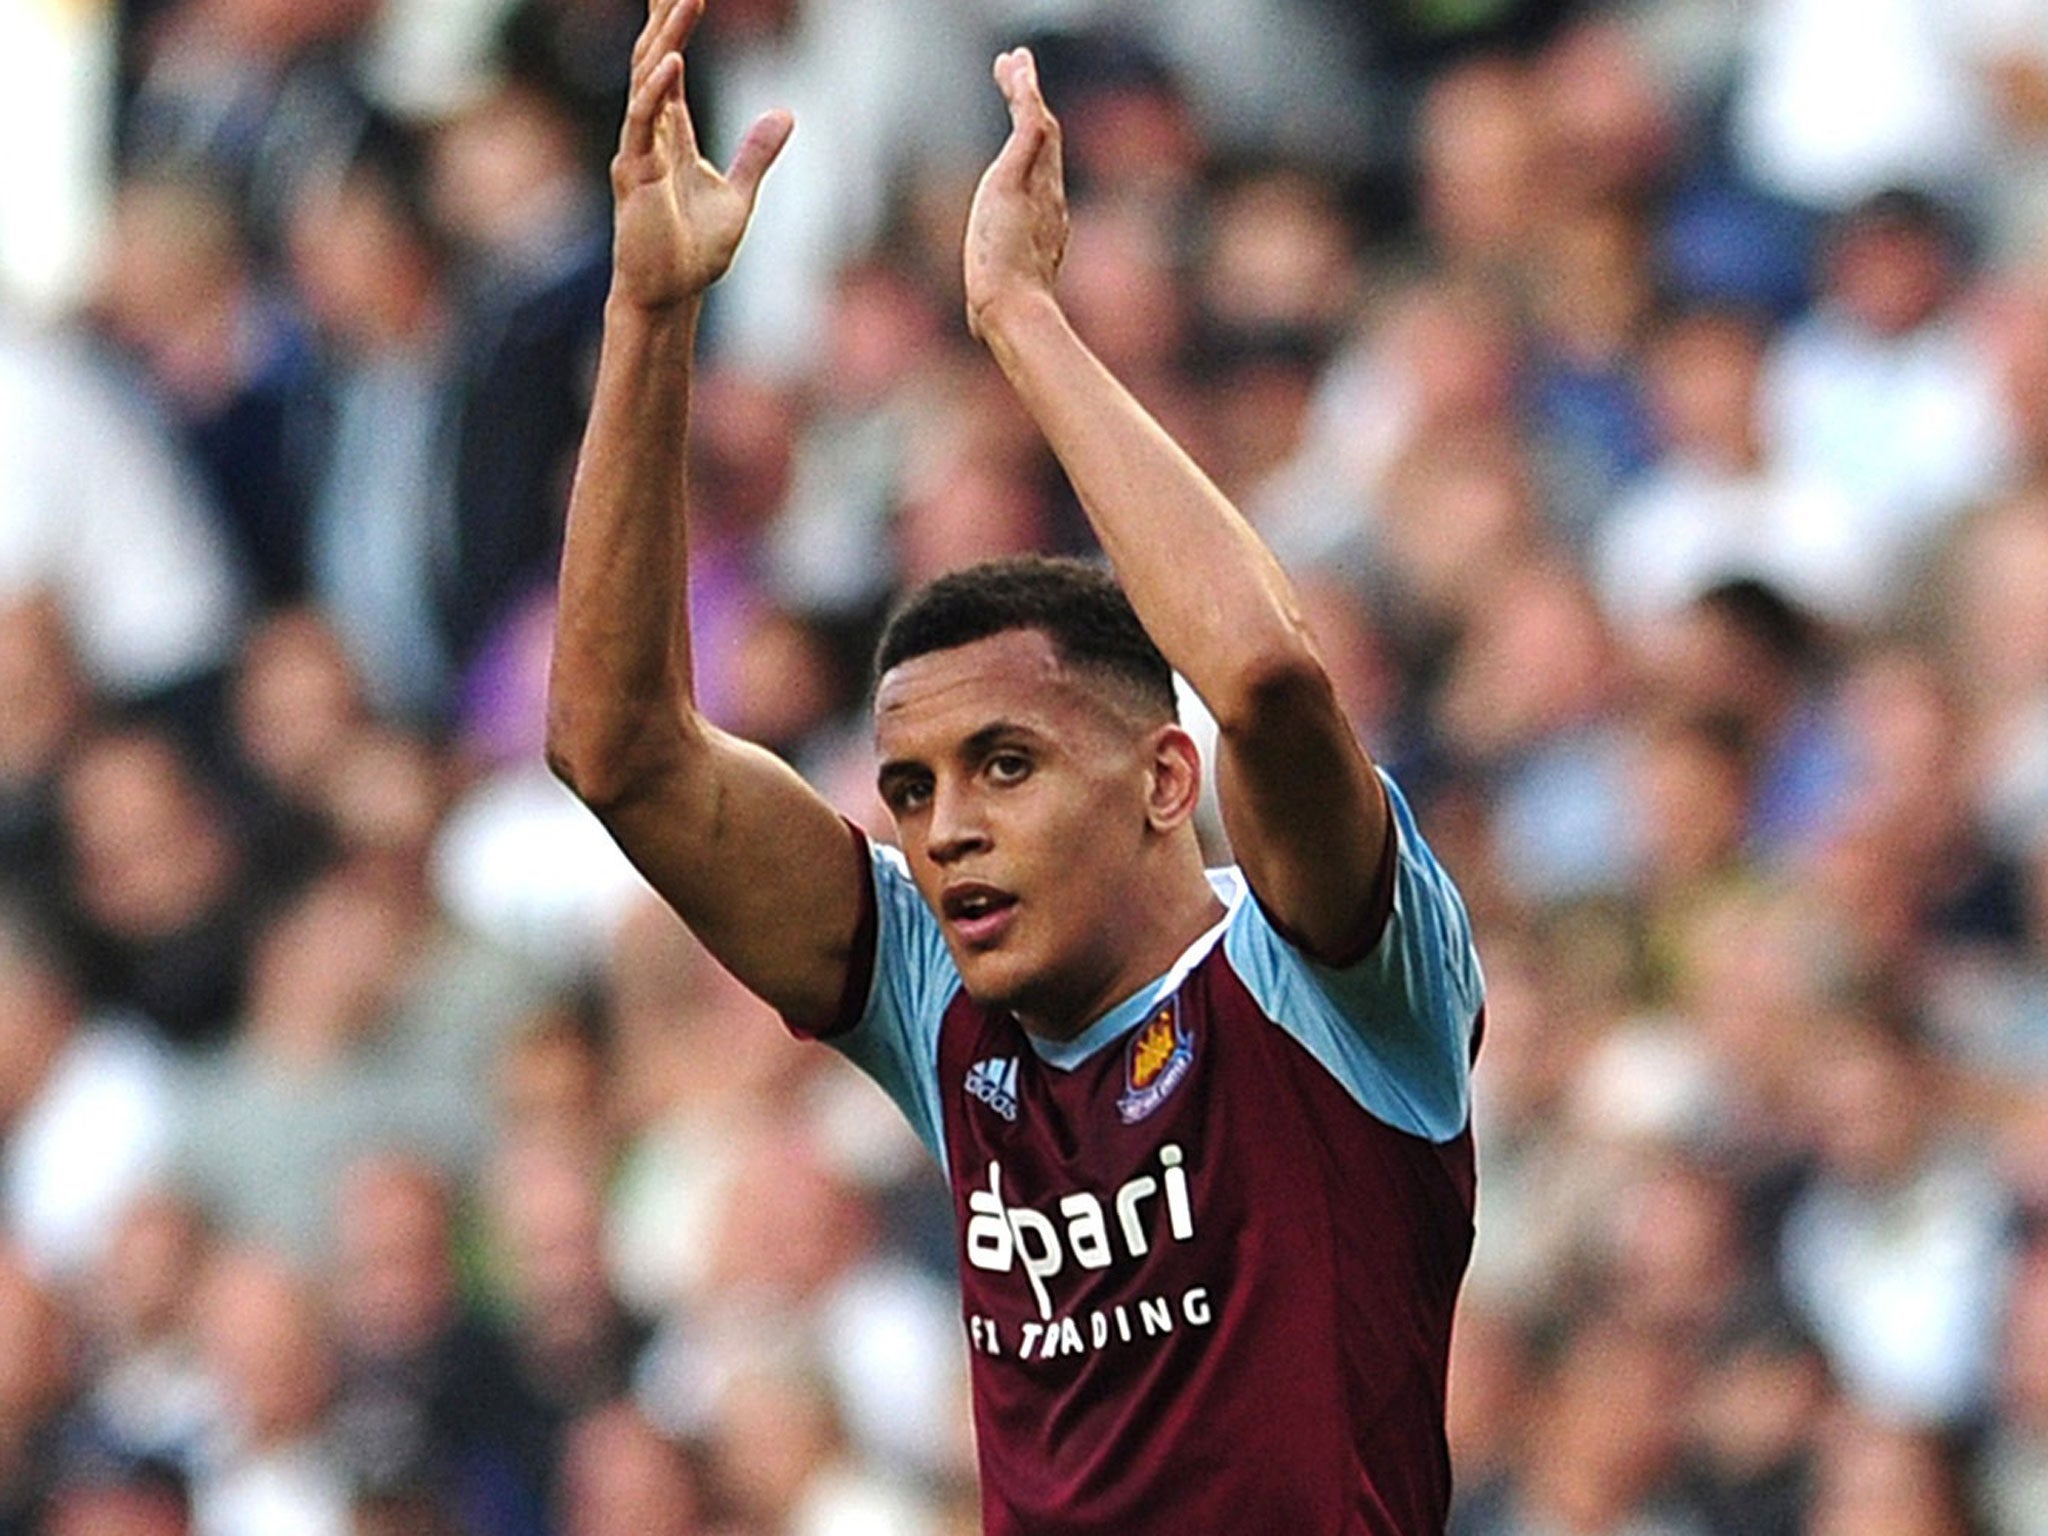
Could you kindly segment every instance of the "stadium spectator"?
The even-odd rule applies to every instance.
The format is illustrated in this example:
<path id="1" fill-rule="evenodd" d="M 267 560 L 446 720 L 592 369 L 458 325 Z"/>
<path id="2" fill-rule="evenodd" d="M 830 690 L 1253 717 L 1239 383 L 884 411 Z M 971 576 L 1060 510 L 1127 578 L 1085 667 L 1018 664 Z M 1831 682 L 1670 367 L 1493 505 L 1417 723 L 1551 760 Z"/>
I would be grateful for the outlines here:
<path id="1" fill-rule="evenodd" d="M 229 193 L 197 172 L 131 176 L 119 189 L 93 313 L 108 337 L 142 365 L 154 399 L 205 482 L 253 598 L 268 605 L 303 593 L 304 480 L 296 418 L 312 379 L 311 338 L 289 295 L 265 283 Z"/>
<path id="2" fill-rule="evenodd" d="M 110 1243 L 127 1204 L 165 1173 L 173 1125 L 171 1066 L 146 1025 L 131 1016 L 89 1011 L 53 938 L 21 910 L 0 910 L 0 1122 L 0 1215 L 22 1261 L 44 1279 L 75 1280 L 98 1261 Z"/>
<path id="3" fill-rule="evenodd" d="M 68 1471 L 50 1499 L 41 1528 L 46 1536 L 190 1536 L 193 1531 L 191 1499 L 187 1480 L 176 1466 L 152 1462 L 114 1462 Z"/>
<path id="4" fill-rule="evenodd" d="M 125 392 L 76 337 L 30 333 L 24 321 L 0 304 L 0 461 L 8 466 L 0 512 L 0 598 L 11 604 L 42 595 L 56 603 L 88 676 L 97 689 L 121 700 L 170 698 L 204 683 L 229 661 L 240 611 L 240 586 L 215 511 L 197 478 L 176 455 L 164 424 L 138 399 Z"/>
<path id="5" fill-rule="evenodd" d="M 8 1245 L 0 1246 L 0 1529 L 12 1536 L 33 1536 L 55 1477 L 56 1417 L 68 1390 L 66 1317 L 57 1298 L 32 1276 Z"/>
<path id="6" fill-rule="evenodd" d="M 2004 489 L 2014 471 L 2016 447 L 1991 354 L 1965 303 L 1971 273 L 1962 231 L 1952 214 L 1930 196 L 1901 190 L 1879 191 L 1836 220 L 1823 251 L 1819 301 L 1809 315 L 1786 328 L 1768 351 L 1762 388 L 1763 434 L 1767 456 L 1788 475 L 1819 480 L 1847 499 L 1879 570 L 1870 583 L 1883 604 L 1897 604 L 1944 530 L 1976 500 Z"/>
<path id="7" fill-rule="evenodd" d="M 377 708 L 402 719 L 432 724 L 444 708 L 454 661 L 442 619 L 439 588 L 454 542 L 454 490 L 458 458 L 460 337 L 444 242 L 427 206 L 423 149 L 410 135 L 389 128 L 368 136 L 339 176 L 304 191 L 287 212 L 291 268 L 320 342 L 302 553 L 305 585 L 335 624 Z"/>
<path id="8" fill-rule="evenodd" d="M 603 1146 L 586 1141 L 529 1135 L 508 1140 L 496 1150 L 484 1175 L 488 1221 L 511 1352 L 521 1387 L 551 1437 L 583 1413 L 630 1394 L 652 1329 L 626 1309 L 613 1288 L 607 1268 Z"/>
<path id="9" fill-rule="evenodd" d="M 2024 1249 L 2015 1278 L 1999 1353 L 1996 1403 L 1987 1444 L 1975 1468 L 1976 1502 L 1990 1530 L 1998 1536 L 2039 1536 L 2048 1512 L 2048 1255 L 2037 1237 Z"/>
<path id="10" fill-rule="evenodd" d="M 1533 1536 L 1556 1529 L 1602 1536 L 1702 1536 L 1703 1526 L 1679 1495 L 1681 1389 L 1687 1366 L 1678 1346 L 1654 1332 L 1611 1320 L 1586 1324 L 1586 1335 L 1571 1339 L 1540 1388 L 1537 1400 L 1543 1405 L 1519 1479 L 1493 1510 L 1469 1512 L 1459 1536 Z"/>
<path id="11" fill-rule="evenodd" d="M 460 1527 L 537 1536 L 546 1529 L 553 1447 L 546 1418 L 518 1369 L 506 1338 L 464 1305 L 455 1268 L 457 1237 L 450 1185 L 433 1165 L 390 1152 L 374 1151 L 348 1165 L 336 1194 L 332 1305 L 337 1366 L 332 1439 L 356 1489 L 429 1501 Z"/>
<path id="12" fill-rule="evenodd" d="M 66 763 L 60 787 L 66 878 L 60 895 L 86 994 L 100 1004 L 133 1011 L 175 1045 L 188 1048 L 225 1040 L 242 1003 L 242 968 L 268 901 L 278 888 L 237 824 L 223 795 L 196 770 L 190 754 L 162 728 L 132 727 L 111 729 L 80 743 Z"/>
<path id="13" fill-rule="evenodd" d="M 590 1410 L 571 1425 L 565 1444 L 559 1526 L 565 1536 L 610 1536 L 627 1531 L 653 1536 L 704 1536 L 733 1527 L 708 1527 L 702 1520 L 701 1480 L 690 1459 L 629 1404 L 620 1401 Z"/>
<path id="14" fill-rule="evenodd" d="M 192 1204 L 168 1193 L 151 1192 L 128 1204 L 110 1242 L 80 1289 L 78 1357 L 85 1375 L 71 1409 L 66 1437 L 114 1466 L 162 1464 L 188 1473 L 197 1466 L 218 1423 L 221 1398 L 199 1355 L 194 1306 L 197 1281 L 211 1255 L 211 1233 Z"/>
<path id="15" fill-rule="evenodd" d="M 196 1327 L 205 1366 L 221 1395 L 222 1412 L 215 1434 L 200 1455 L 194 1483 L 195 1527 L 203 1536 L 348 1536 L 352 1495 L 345 1466 L 331 1438 L 330 1410 L 334 1367 L 330 1330 L 314 1289 L 293 1267 L 260 1248 L 230 1248 L 210 1257 L 195 1292 Z"/>
<path id="16" fill-rule="evenodd" d="M 2010 1199 L 1986 1167 L 1943 1132 L 1927 1049 L 1901 1021 L 1850 1010 L 1810 1027 L 1816 1056 L 1828 1069 L 1811 1080 L 1806 1120 L 1819 1157 L 1819 1172 L 1787 1212 L 1779 1255 L 1783 1284 L 1825 1353 L 1851 1405 L 1873 1418 L 1932 1430 L 1962 1425 L 1986 1405 L 1992 1387 L 1997 1331 L 2014 1262 L 2005 1245 Z M 1844 1456 L 1858 1454 L 1859 1440 L 1841 1448 Z"/>
<path id="17" fill-rule="evenodd" d="M 6 882 L 24 891 L 51 891 L 60 879 L 62 840 L 58 786 L 65 758 L 84 730 L 95 698 L 66 634 L 61 609 L 49 595 L 41 594 L 0 606 L 0 865 Z"/>
<path id="18" fill-rule="evenodd" d="M 1939 587 L 1949 669 L 1959 680 L 1967 765 L 1963 773 L 1978 816 L 2000 848 L 2021 855 L 2048 830 L 2048 490 L 2038 489 L 1987 507 L 1960 526 L 1945 556 L 1949 580 Z"/>
<path id="19" fill-rule="evenodd" d="M 1939 1438 L 1929 1432 L 1845 1409 L 1836 1411 L 1822 1431 L 1816 1466 L 1815 1489 L 1807 1530 L 1814 1536 L 1962 1536 L 1972 1530 L 1971 1515 L 1960 1487 L 1956 1463 Z"/>
<path id="20" fill-rule="evenodd" d="M 1659 454 L 1599 517 L 1589 554 L 1605 609 L 1616 622 L 1636 630 L 1668 618 L 1716 583 L 1744 578 L 1763 582 L 1800 605 L 1842 624 L 1869 620 L 1884 570 L 1844 489 L 1829 481 L 1805 477 L 1766 456 L 1758 391 L 1768 333 L 1756 319 L 1730 311 L 1700 310 L 1667 318 L 1648 347 L 1647 383 Z"/>

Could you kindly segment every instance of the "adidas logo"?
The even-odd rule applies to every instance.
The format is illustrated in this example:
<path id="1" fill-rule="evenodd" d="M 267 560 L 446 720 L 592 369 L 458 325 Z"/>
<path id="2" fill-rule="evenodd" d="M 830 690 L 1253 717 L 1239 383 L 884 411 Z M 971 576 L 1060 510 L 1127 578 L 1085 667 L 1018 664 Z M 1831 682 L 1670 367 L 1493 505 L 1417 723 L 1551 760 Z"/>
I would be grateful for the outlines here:
<path id="1" fill-rule="evenodd" d="M 965 1087 L 969 1095 L 985 1104 L 1007 1121 L 1014 1122 L 1018 1115 L 1017 1087 L 1018 1057 L 985 1059 L 973 1065 L 966 1074 Z"/>

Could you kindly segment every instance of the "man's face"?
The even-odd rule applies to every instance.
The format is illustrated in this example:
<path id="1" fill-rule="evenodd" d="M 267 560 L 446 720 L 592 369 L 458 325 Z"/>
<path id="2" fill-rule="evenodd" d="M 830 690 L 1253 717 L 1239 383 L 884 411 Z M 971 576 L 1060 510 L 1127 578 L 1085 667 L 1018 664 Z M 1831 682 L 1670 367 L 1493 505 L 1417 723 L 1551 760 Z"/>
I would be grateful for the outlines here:
<path id="1" fill-rule="evenodd" d="M 1145 843 L 1153 833 L 1147 810 L 1157 731 L 1101 685 L 1065 666 L 1046 633 L 1022 628 L 907 660 L 883 676 L 876 700 L 878 785 L 919 888 L 938 918 L 969 993 L 984 1004 L 1009 1008 L 1034 1027 L 1071 1034 L 1147 979 L 1126 972 L 1145 963 L 1118 940 L 1131 930 L 1128 902 L 1141 900 Z"/>

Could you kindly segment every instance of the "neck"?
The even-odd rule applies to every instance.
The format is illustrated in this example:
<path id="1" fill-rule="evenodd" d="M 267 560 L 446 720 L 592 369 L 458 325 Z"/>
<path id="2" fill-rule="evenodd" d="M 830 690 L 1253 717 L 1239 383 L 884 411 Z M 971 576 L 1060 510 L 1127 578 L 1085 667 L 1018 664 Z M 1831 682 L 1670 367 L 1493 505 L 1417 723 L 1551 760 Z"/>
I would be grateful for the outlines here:
<path id="1" fill-rule="evenodd" d="M 1071 1000 L 1048 998 L 1041 1007 L 1026 1001 L 1012 1009 L 1024 1030 L 1042 1039 L 1064 1042 L 1079 1036 L 1105 1014 L 1171 968 L 1191 944 L 1223 917 L 1224 908 L 1204 873 L 1199 847 L 1191 834 L 1161 860 L 1157 879 L 1142 883 L 1143 899 L 1131 902 L 1129 925 L 1120 933 L 1114 963 L 1093 983 L 1077 989 Z"/>

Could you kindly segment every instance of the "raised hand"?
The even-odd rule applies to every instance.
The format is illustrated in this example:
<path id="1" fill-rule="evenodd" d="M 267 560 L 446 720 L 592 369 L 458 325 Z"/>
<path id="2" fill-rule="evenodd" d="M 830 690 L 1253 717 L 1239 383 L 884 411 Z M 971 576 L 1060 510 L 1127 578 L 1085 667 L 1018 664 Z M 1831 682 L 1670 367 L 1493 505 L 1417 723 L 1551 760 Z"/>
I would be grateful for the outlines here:
<path id="1" fill-rule="evenodd" d="M 1065 251 L 1068 227 L 1059 126 L 1042 97 L 1034 57 L 1023 47 L 999 56 L 993 71 L 1010 109 L 1011 134 L 979 182 L 970 212 L 965 243 L 965 283 L 969 324 L 976 335 L 984 337 L 993 309 L 1009 298 L 1036 292 L 1050 293 Z"/>
<path id="2" fill-rule="evenodd" d="M 702 156 L 684 99 L 682 51 L 703 15 L 706 0 L 650 0 L 650 16 L 634 48 L 629 102 L 611 175 L 615 204 L 614 296 L 649 310 L 670 308 L 697 297 L 728 269 L 750 219 L 762 177 L 787 143 L 794 121 L 785 110 L 766 113 L 750 127 L 728 170 L 722 173 Z"/>

